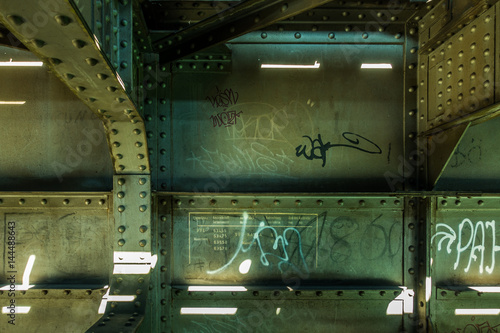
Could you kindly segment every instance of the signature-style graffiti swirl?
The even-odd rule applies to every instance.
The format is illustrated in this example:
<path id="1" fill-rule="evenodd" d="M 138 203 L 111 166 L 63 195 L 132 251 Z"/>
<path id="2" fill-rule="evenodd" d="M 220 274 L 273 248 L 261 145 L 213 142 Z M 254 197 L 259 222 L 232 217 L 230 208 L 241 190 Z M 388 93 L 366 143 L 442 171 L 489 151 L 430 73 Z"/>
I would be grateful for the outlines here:
<path id="1" fill-rule="evenodd" d="M 300 145 L 296 147 L 296 156 L 299 157 L 302 155 L 309 160 L 319 159 L 323 160 L 322 167 L 324 167 L 326 163 L 326 153 L 330 148 L 339 147 L 344 147 L 356 149 L 369 154 L 381 154 L 382 152 L 381 148 L 376 144 L 370 140 L 358 134 L 350 132 L 343 132 L 342 137 L 351 144 L 331 144 L 330 142 L 324 143 L 323 142 L 320 134 L 318 134 L 318 138 L 313 140 L 310 136 L 306 135 L 302 137 L 309 139 L 311 147 L 308 154 L 308 145 Z M 368 147 L 362 145 L 368 143 Z"/>

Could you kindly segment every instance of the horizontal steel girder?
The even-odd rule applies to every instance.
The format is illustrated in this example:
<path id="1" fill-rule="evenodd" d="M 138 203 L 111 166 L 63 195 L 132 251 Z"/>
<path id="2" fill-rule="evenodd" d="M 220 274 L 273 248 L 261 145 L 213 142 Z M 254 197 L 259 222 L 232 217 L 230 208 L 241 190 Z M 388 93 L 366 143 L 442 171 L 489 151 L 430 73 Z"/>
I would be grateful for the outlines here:
<path id="1" fill-rule="evenodd" d="M 184 29 L 177 33 L 171 35 L 156 42 L 155 46 L 160 52 L 160 63 L 173 61 L 202 50 L 209 47 L 229 40 L 255 30 L 261 29 L 269 25 L 328 2 L 324 0 L 303 0 L 290 2 L 270 0 L 249 0 L 224 11 L 188 28 Z"/>

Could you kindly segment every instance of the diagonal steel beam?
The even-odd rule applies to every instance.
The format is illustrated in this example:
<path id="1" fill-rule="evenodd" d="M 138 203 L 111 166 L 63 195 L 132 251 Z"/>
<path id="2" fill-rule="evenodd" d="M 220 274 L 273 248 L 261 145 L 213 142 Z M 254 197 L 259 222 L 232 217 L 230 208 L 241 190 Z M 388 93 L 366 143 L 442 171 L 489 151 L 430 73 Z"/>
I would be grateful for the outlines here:
<path id="1" fill-rule="evenodd" d="M 266 0 L 247 0 L 238 5 L 221 12 L 213 16 L 190 27 L 168 36 L 156 42 L 155 46 L 160 52 L 160 62 L 168 62 L 176 60 L 223 42 L 227 41 L 252 31 L 258 30 L 277 22 L 298 14 L 302 12 L 329 2 L 331 0 L 298 0 L 288 1 Z"/>
<path id="2" fill-rule="evenodd" d="M 28 49 L 41 58 L 50 69 L 103 121 L 114 166 L 115 174 L 148 174 L 150 169 L 144 123 L 133 102 L 125 90 L 122 81 L 96 42 L 93 34 L 87 26 L 73 0 L 25 0 L 23 1 L 0 1 L 0 20 Z"/>

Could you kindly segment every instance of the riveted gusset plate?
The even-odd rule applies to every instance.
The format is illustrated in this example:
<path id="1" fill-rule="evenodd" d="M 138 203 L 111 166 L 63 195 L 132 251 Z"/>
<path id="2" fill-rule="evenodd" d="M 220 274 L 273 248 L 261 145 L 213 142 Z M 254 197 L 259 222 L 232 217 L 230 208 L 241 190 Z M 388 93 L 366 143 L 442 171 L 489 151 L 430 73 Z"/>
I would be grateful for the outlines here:
<path id="1" fill-rule="evenodd" d="M 137 111 L 133 101 L 125 91 L 123 83 L 119 76 L 111 67 L 108 60 L 101 50 L 99 45 L 81 17 L 73 1 L 53 0 L 45 2 L 35 1 L 11 2 L 0 2 L 0 21 L 33 52 L 42 59 L 61 80 L 92 110 L 101 118 L 108 133 L 125 133 L 116 144 L 109 143 L 113 159 L 115 173 L 140 174 L 149 173 L 149 165 L 143 120 Z M 128 131 L 136 131 L 136 135 L 128 134 Z M 139 147 L 135 146 L 138 141 L 143 144 Z"/>
<path id="2" fill-rule="evenodd" d="M 428 138 L 428 163 L 429 183 L 433 188 L 437 183 L 454 154 L 462 138 L 471 124 L 463 124 L 445 132 L 437 133 Z"/>

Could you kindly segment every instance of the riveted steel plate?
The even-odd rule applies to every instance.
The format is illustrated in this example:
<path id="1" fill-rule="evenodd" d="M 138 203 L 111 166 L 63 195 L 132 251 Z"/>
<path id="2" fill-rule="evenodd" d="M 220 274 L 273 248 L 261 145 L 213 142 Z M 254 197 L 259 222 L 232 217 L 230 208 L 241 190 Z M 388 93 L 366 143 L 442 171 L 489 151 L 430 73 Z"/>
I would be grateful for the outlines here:
<path id="1" fill-rule="evenodd" d="M 440 333 L 443 332 L 468 332 L 472 333 L 481 332 L 498 332 L 500 329 L 500 323 L 499 316 L 494 314 L 480 314 L 485 311 L 498 309 L 499 300 L 486 300 L 481 297 L 476 296 L 477 300 L 470 300 L 464 301 L 459 299 L 452 293 L 448 293 L 446 301 L 438 301 L 434 307 L 431 321 L 434 332 Z"/>
<path id="2" fill-rule="evenodd" d="M 403 153 L 402 100 L 403 68 L 402 45 L 291 45 L 285 46 L 232 44 L 233 75 L 173 74 L 172 124 L 170 142 L 162 142 L 159 148 L 172 149 L 171 182 L 166 173 L 161 181 L 171 184 L 171 189 L 178 191 L 209 192 L 322 191 L 386 190 L 390 187 L 385 176 L 386 170 L 398 175 Z M 316 60 L 321 66 L 317 69 L 261 69 L 262 64 L 314 65 Z M 392 70 L 370 70 L 360 69 L 362 63 L 382 63 L 392 63 Z"/>
<path id="3" fill-rule="evenodd" d="M 314 301 L 302 301 L 299 296 L 295 301 L 285 301 L 279 296 L 275 296 L 268 300 L 236 301 L 232 300 L 224 301 L 196 302 L 197 301 L 174 302 L 173 309 L 173 332 L 189 331 L 208 332 L 272 332 L 278 331 L 311 332 L 401 332 L 402 315 L 387 315 L 390 300 L 367 300 L 360 303 L 353 301 L 328 301 L 319 299 Z M 190 315 L 180 313 L 196 307 L 218 307 L 225 308 L 236 312 L 231 315 Z M 401 303 L 398 299 L 396 302 Z"/>
<path id="4" fill-rule="evenodd" d="M 2 204 L 0 206 L 1 221 L 0 236 L 3 241 L 2 252 L 3 263 L 0 284 L 6 284 L 8 275 L 15 275 L 18 284 L 29 282 L 22 280 L 27 269 L 27 277 L 30 284 L 66 284 L 75 283 L 98 284 L 104 285 L 108 283 L 109 268 L 112 263 L 111 249 L 109 235 L 111 229 L 108 220 L 108 198 L 107 194 L 95 195 L 66 195 L 42 194 L 38 195 L 26 194 L 0 196 Z M 31 275 L 28 266 L 32 266 Z M 96 253 L 104 254 L 96 257 Z"/>
<path id="5" fill-rule="evenodd" d="M 46 66 L 40 67 L 0 67 L 0 74 L 2 78 L 0 85 L 0 101 L 12 101 L 25 102 L 20 105 L 0 105 L 0 118 L 3 125 L 3 136 L 0 148 L 0 167 L 2 176 L 0 180 L 0 189 L 6 191 L 23 190 L 35 191 L 62 190 L 69 191 L 84 190 L 89 191 L 110 190 L 112 186 L 112 167 L 105 132 L 101 121 L 79 100 L 68 92 L 66 87 L 49 73 Z M 29 52 L 0 47 L 0 61 L 40 61 Z"/>
<path id="6" fill-rule="evenodd" d="M 90 32 L 73 1 L 53 0 L 49 2 L 31 1 L 30 5 L 11 2 L 0 3 L 0 20 L 33 52 L 42 59 L 65 84 L 93 111 L 103 120 L 108 138 L 115 173 L 144 174 L 149 173 L 149 165 L 144 125 L 135 105 L 125 90 L 124 83 L 109 63 L 96 37 Z M 121 141 L 116 140 L 115 134 L 119 135 Z"/>
<path id="7" fill-rule="evenodd" d="M 102 297 L 101 293 L 93 293 L 89 296 L 77 300 L 72 293 L 65 295 L 61 289 L 60 292 L 65 297 L 46 299 L 51 292 L 38 298 L 26 298 L 18 294 L 16 297 L 16 304 L 20 307 L 30 307 L 29 313 L 16 313 L 15 318 L 14 325 L 8 323 L 9 318 L 6 314 L 2 314 L 2 319 L 0 322 L 0 331 L 5 332 L 21 333 L 30 332 L 38 332 L 42 333 L 59 332 L 84 332 L 103 315 L 98 314 L 98 310 Z M 10 299 L 0 297 L 0 307 L 7 306 Z"/>
<path id="8" fill-rule="evenodd" d="M 215 285 L 219 284 L 256 285 L 264 284 L 282 286 L 293 283 L 297 287 L 317 284 L 368 285 L 402 285 L 403 239 L 402 200 L 388 197 L 356 197 L 348 198 L 336 197 L 228 196 L 174 196 L 173 227 L 173 285 Z"/>
<path id="9" fill-rule="evenodd" d="M 429 54 L 428 111 L 427 127 L 431 128 L 456 119 L 485 107 L 494 102 L 494 83 L 495 25 L 495 7 L 492 7 L 439 46 Z"/>
<path id="10" fill-rule="evenodd" d="M 432 261 L 431 269 L 433 282 L 438 286 L 457 285 L 467 286 L 496 285 L 500 277 L 500 269 L 497 262 L 500 251 L 500 224 L 498 219 L 500 199 L 496 197 L 474 197 L 462 198 L 437 198 L 435 214 L 432 219 L 431 255 Z"/>

